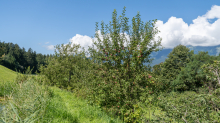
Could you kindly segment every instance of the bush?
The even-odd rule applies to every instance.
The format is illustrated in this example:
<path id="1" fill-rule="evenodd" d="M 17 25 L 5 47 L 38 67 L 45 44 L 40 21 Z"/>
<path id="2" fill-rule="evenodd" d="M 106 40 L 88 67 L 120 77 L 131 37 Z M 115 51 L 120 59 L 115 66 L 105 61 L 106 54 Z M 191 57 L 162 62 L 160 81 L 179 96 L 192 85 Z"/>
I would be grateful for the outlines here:
<path id="1" fill-rule="evenodd" d="M 195 92 L 191 91 L 187 91 L 183 93 L 173 92 L 169 94 L 163 94 L 159 96 L 160 100 L 158 104 L 158 105 L 166 111 L 166 117 L 173 120 L 174 121 L 193 122 L 197 121 L 202 122 L 219 122 L 220 120 L 220 110 L 219 112 L 220 106 L 220 102 L 219 97 L 208 94 L 198 94 Z M 165 120 L 165 118 L 160 118 L 161 120 Z"/>

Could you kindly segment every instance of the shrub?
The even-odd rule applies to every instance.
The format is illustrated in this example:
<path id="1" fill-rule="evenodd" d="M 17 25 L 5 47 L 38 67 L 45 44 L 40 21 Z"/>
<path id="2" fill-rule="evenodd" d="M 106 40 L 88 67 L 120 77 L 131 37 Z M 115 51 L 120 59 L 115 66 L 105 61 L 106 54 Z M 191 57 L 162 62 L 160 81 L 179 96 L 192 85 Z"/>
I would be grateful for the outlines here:
<path id="1" fill-rule="evenodd" d="M 220 114 L 219 110 L 220 108 L 220 104 L 219 97 L 211 95 L 203 94 L 197 94 L 196 92 L 190 91 L 191 92 L 187 91 L 183 93 L 174 92 L 167 94 L 162 94 L 159 96 L 160 100 L 158 104 L 158 105 L 166 111 L 166 117 L 172 118 L 171 119 L 180 122 L 178 121 L 189 122 L 196 122 L 194 121 L 201 122 L 219 122 L 220 120 Z M 165 118 L 161 118 L 161 120 L 165 120 Z"/>

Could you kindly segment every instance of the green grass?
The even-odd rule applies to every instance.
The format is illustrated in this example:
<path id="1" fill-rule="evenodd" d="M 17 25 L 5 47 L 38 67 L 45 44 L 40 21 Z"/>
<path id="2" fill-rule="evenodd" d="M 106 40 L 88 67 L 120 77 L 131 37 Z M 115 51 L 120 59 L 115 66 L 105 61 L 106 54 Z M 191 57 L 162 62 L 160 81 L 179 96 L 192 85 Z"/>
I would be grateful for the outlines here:
<path id="1" fill-rule="evenodd" d="M 43 121 L 44 119 L 44 115 L 46 111 L 46 108 L 49 97 L 47 92 L 47 88 L 38 84 L 37 82 L 32 79 L 33 80 L 29 80 L 22 83 L 18 83 L 14 84 L 17 86 L 13 87 L 12 96 L 14 98 L 7 100 L 7 104 L 4 104 L 6 108 L 3 108 L 3 112 L 0 115 L 0 116 L 4 122 L 13 122 L 15 121 L 20 123 L 21 122 L 31 122 L 35 120 L 38 121 Z"/>
<path id="2" fill-rule="evenodd" d="M 1 65 L 0 66 L 0 81 L 7 81 L 5 82 L 9 81 L 13 82 L 16 78 L 17 74 L 16 72 L 5 67 Z"/>
<path id="3" fill-rule="evenodd" d="M 13 89 L 14 84 L 15 84 L 14 82 L 17 76 L 17 73 L 1 65 L 0 66 L 0 104 L 3 103 L 5 103 L 5 99 L 10 97 L 11 93 L 11 92 Z"/>
<path id="4" fill-rule="evenodd" d="M 2 104 L 7 108 L 4 108 L 2 112 L 0 110 L 0 121 L 15 122 L 17 117 L 17 122 L 25 122 L 25 120 L 29 120 L 26 122 L 30 122 L 36 120 L 35 122 L 40 122 L 49 123 L 47 122 L 56 123 L 121 123 L 122 121 L 118 119 L 113 118 L 109 116 L 103 111 L 99 108 L 101 107 L 88 105 L 87 101 L 78 98 L 72 93 L 65 90 L 62 90 L 56 87 L 50 87 L 42 85 L 39 85 L 36 79 L 29 79 L 21 83 L 15 81 L 17 76 L 16 72 L 14 72 L 0 65 L 0 67 L 4 69 L 0 69 L 0 73 L 7 73 L 7 77 L 3 78 L 8 82 L 0 81 L 0 90 L 1 98 L 0 104 Z M 6 100 L 4 100 L 6 96 Z"/>
<path id="5" fill-rule="evenodd" d="M 53 123 L 62 123 L 60 122 L 66 123 L 70 122 L 79 123 L 121 123 L 122 121 L 112 118 L 102 111 L 100 110 L 102 109 L 97 106 L 91 106 L 84 100 L 82 100 L 77 97 L 73 95 L 74 94 L 65 90 L 62 90 L 56 87 L 51 87 L 50 90 L 51 100 L 50 100 L 47 108 L 48 112 L 46 113 L 46 117 L 53 117 L 51 121 Z"/>

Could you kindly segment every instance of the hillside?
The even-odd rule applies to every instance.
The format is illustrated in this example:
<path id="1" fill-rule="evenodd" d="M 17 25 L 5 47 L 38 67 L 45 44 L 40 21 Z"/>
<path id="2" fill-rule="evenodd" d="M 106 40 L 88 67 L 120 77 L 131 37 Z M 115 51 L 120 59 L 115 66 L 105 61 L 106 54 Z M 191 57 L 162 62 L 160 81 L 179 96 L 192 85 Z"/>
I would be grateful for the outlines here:
<path id="1" fill-rule="evenodd" d="M 14 81 L 16 79 L 17 73 L 16 72 L 5 67 L 1 65 L 0 66 L 0 82 L 5 81 Z"/>
<path id="2" fill-rule="evenodd" d="M 207 53 L 211 56 L 218 56 L 220 52 L 220 45 L 212 46 L 197 46 L 187 45 L 185 46 L 191 50 L 189 52 L 193 50 L 194 50 L 194 54 L 198 54 L 200 52 L 198 51 L 209 52 Z M 166 56 L 168 56 L 170 52 L 172 52 L 173 49 L 163 49 L 157 52 L 152 52 L 150 55 L 150 59 L 154 58 L 154 59 L 150 65 L 152 68 L 155 65 L 165 61 L 168 57 Z M 144 65 L 148 65 L 150 63 L 144 63 Z"/>
<path id="3" fill-rule="evenodd" d="M 14 118 L 22 117 L 22 122 L 28 119 L 30 120 L 26 122 L 30 122 L 36 119 L 30 117 L 37 113 L 38 122 L 42 122 L 61 123 L 79 122 L 102 123 L 123 123 L 119 118 L 115 118 L 112 116 L 110 116 L 105 112 L 98 106 L 94 106 L 88 105 L 88 100 L 83 100 L 75 95 L 76 94 L 61 89 L 57 87 L 50 87 L 46 89 L 44 85 L 39 85 L 37 81 L 33 81 L 31 80 L 27 81 L 21 85 L 20 85 L 14 81 L 16 79 L 17 73 L 1 65 L 0 66 L 0 78 L 3 80 L 0 80 L 0 123 L 4 121 L 1 119 L 6 119 L 7 116 L 7 122 L 12 122 Z M 16 114 L 10 105 L 8 105 L 8 101 L 17 106 L 21 108 L 16 109 L 16 112 L 23 112 L 19 114 Z M 8 107 L 4 110 L 2 107 Z M 7 115 L 3 115 L 1 114 L 7 113 Z M 38 107 L 37 109 L 36 111 L 36 107 Z M 44 117 L 44 119 L 40 118 Z M 13 98 L 10 97 L 13 96 Z"/>

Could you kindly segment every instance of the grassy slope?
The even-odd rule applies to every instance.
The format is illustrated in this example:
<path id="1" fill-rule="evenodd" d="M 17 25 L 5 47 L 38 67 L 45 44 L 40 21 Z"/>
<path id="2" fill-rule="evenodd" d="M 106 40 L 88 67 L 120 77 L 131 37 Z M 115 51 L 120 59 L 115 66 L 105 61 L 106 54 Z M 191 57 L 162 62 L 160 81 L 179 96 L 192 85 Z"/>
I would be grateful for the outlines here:
<path id="1" fill-rule="evenodd" d="M 76 122 L 83 123 L 122 123 L 122 121 L 109 117 L 106 113 L 102 112 L 101 109 L 96 106 L 91 106 L 87 104 L 85 100 L 82 100 L 73 95 L 73 93 L 63 90 L 60 89 L 56 87 L 51 87 L 50 90 L 52 91 L 53 95 L 51 101 L 50 99 L 50 104 L 48 108 L 49 112 L 45 115 L 48 115 L 45 117 L 54 117 L 51 122 L 53 123 L 64 122 L 73 122 L 78 123 Z"/>
<path id="2" fill-rule="evenodd" d="M 53 96 L 50 99 L 45 116 L 46 117 L 50 119 L 49 121 L 53 123 L 58 123 L 56 122 L 62 123 L 75 122 L 86 123 L 90 122 L 91 123 L 111 123 L 109 122 L 116 123 L 121 123 L 122 121 L 115 119 L 110 117 L 99 108 L 94 106 L 91 106 L 86 103 L 86 101 L 80 99 L 73 95 L 73 93 L 62 90 L 56 87 L 51 87 L 49 88 L 51 91 Z M 13 88 L 11 88 L 11 86 L 15 85 L 15 80 L 17 76 L 17 73 L 1 65 L 0 66 L 0 104 L 5 102 L 4 99 L 3 95 L 5 95 L 5 88 L 9 87 L 9 94 Z"/>
<path id="3" fill-rule="evenodd" d="M 16 72 L 5 67 L 1 65 L 0 66 L 0 103 L 5 103 L 5 100 L 7 96 L 2 96 L 5 95 L 9 95 L 11 91 L 14 84 L 14 82 L 16 78 L 17 74 Z"/>
<path id="4" fill-rule="evenodd" d="M 9 69 L 1 65 L 0 66 L 0 82 L 7 81 L 14 81 L 17 75 L 17 73 L 16 72 Z"/>

